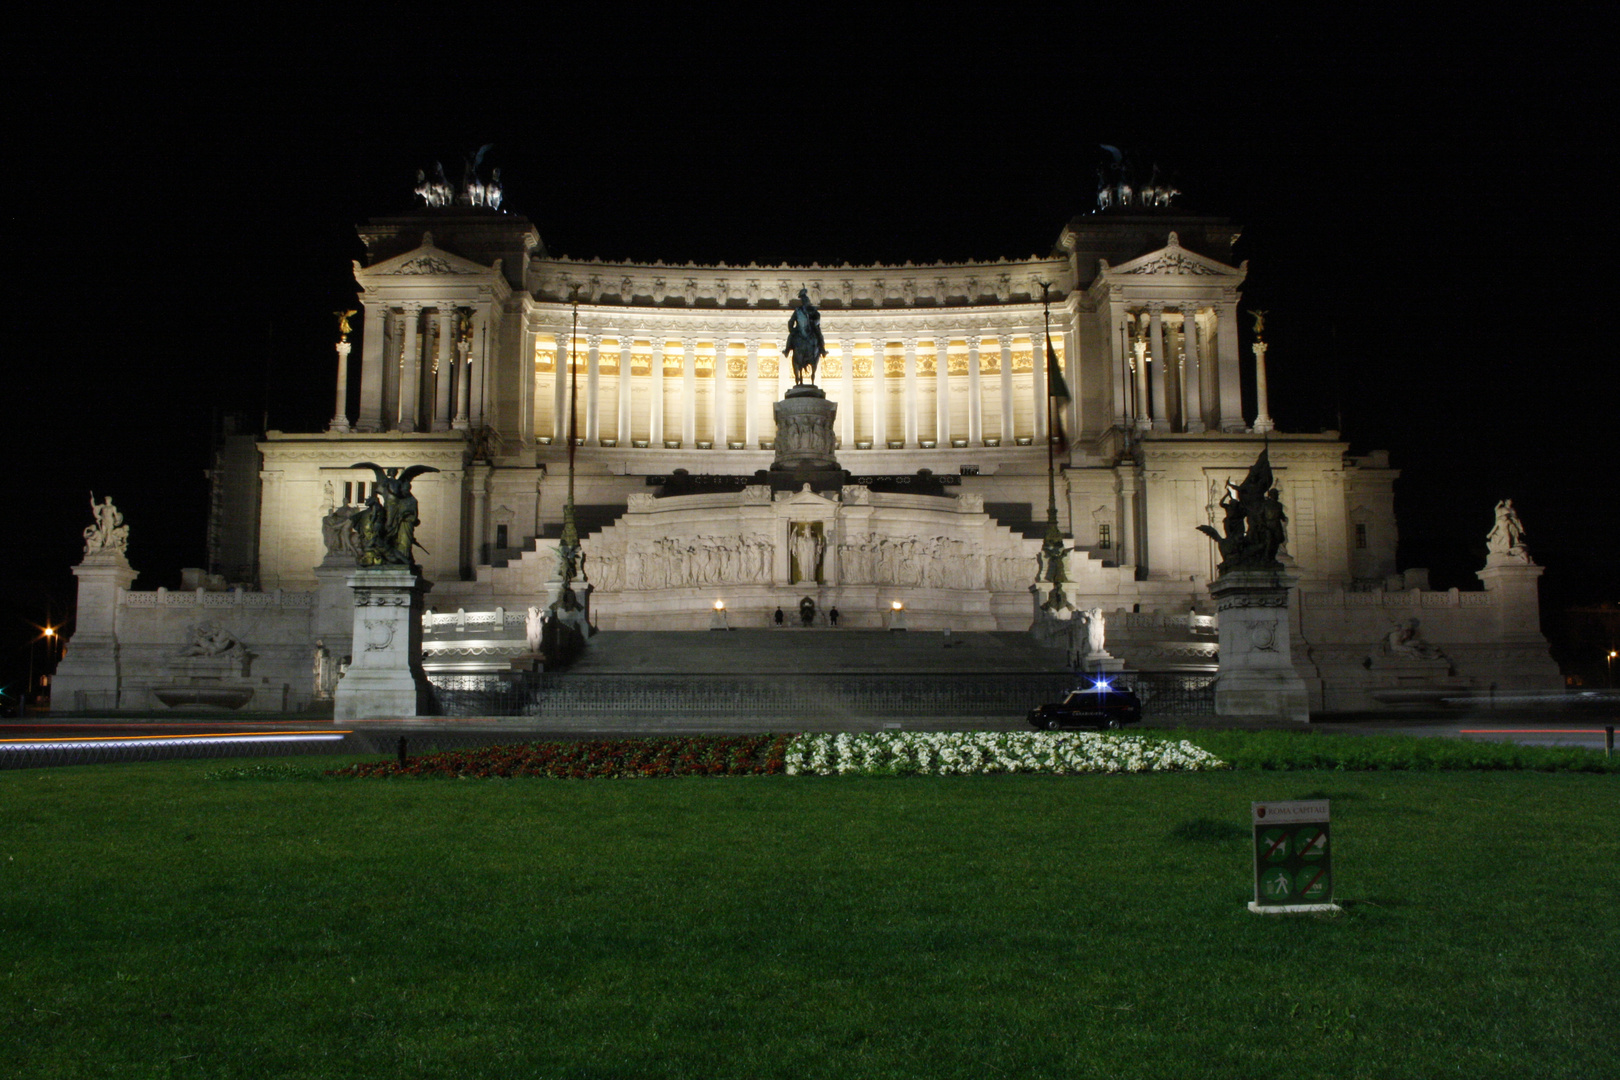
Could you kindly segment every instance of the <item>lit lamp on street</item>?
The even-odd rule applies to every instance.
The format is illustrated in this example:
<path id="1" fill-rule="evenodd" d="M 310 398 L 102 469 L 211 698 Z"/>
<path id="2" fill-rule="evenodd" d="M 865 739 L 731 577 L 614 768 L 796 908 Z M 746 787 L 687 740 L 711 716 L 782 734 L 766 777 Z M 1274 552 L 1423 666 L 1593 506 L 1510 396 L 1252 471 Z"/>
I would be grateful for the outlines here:
<path id="1" fill-rule="evenodd" d="M 1608 651 L 1606 658 L 1607 666 L 1607 680 L 1610 688 L 1614 688 L 1613 669 L 1613 665 L 1616 658 L 1620 656 L 1620 652 L 1612 649 Z"/>
<path id="2" fill-rule="evenodd" d="M 723 599 L 716 599 L 713 604 L 710 629 L 724 631 L 730 629 L 725 603 Z"/>
<path id="3" fill-rule="evenodd" d="M 893 600 L 891 606 L 889 629 L 893 631 L 902 631 L 907 630 L 903 603 L 899 600 Z"/>

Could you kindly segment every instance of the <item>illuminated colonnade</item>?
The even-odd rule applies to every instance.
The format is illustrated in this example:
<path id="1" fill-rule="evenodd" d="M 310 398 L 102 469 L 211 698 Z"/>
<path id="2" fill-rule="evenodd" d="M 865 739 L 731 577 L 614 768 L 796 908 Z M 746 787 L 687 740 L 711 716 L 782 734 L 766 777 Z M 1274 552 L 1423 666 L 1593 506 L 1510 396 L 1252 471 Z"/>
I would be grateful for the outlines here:
<path id="1" fill-rule="evenodd" d="M 774 437 L 773 405 L 792 386 L 791 368 L 776 337 L 715 335 L 700 328 L 641 336 L 607 325 L 599 329 L 541 331 L 534 334 L 534 432 L 557 443 L 567 439 L 571 405 L 578 436 L 584 445 L 751 449 L 769 445 Z M 1016 441 L 1037 443 L 1047 436 L 1043 330 L 992 333 L 936 331 L 901 336 L 877 332 L 830 336 L 816 383 L 840 406 L 837 424 L 839 443 L 846 448 L 1009 445 Z M 1062 362 L 1067 352 L 1062 335 L 1054 334 L 1054 349 Z"/>

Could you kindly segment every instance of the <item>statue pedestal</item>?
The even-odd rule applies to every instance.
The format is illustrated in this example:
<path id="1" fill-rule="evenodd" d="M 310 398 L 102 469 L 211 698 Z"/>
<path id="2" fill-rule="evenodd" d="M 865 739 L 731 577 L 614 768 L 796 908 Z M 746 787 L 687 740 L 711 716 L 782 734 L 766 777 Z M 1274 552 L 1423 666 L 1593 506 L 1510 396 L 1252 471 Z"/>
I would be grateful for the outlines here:
<path id="1" fill-rule="evenodd" d="M 787 391 L 783 399 L 775 403 L 774 411 L 777 433 L 775 439 L 775 457 L 772 467 L 774 471 L 836 470 L 840 468 L 835 456 L 836 439 L 833 426 L 838 404 L 826 400 L 824 391 L 814 386 L 795 386 Z"/>
<path id="2" fill-rule="evenodd" d="M 1226 572 L 1208 586 L 1219 613 L 1219 672 L 1216 684 L 1216 713 L 1221 717 L 1285 719 L 1305 723 L 1310 722 L 1306 684 L 1291 665 L 1289 591 L 1298 581 L 1280 570 L 1241 570 Z"/>
<path id="3" fill-rule="evenodd" d="M 78 580 L 75 630 L 54 678 L 52 704 L 55 709 L 80 711 L 118 708 L 119 702 L 119 648 L 115 630 L 118 594 L 129 587 L 138 576 L 121 552 L 89 555 L 72 571 Z"/>
<path id="4" fill-rule="evenodd" d="M 590 622 L 590 606 L 594 585 L 577 579 L 568 587 L 573 595 L 572 605 L 563 601 L 563 582 L 559 579 L 544 582 L 547 598 L 546 609 L 563 625 L 571 628 L 580 635 L 582 641 L 587 640 L 595 632 Z"/>
<path id="5" fill-rule="evenodd" d="M 353 597 L 353 660 L 335 690 L 334 717 L 337 721 L 414 717 L 431 711 L 432 691 L 422 666 L 422 620 L 423 596 L 432 586 L 407 570 L 367 568 L 356 571 L 347 578 Z"/>

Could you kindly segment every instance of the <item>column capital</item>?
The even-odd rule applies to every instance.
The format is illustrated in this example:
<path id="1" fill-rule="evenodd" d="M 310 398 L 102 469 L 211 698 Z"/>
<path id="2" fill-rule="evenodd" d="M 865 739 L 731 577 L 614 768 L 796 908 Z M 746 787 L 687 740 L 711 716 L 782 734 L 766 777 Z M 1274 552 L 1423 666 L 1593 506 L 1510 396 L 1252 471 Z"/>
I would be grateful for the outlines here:
<path id="1" fill-rule="evenodd" d="M 1164 301 L 1160 300 L 1151 300 L 1146 302 L 1145 307 L 1149 315 L 1161 315 L 1165 309 L 1166 305 Z"/>
<path id="2" fill-rule="evenodd" d="M 603 334 L 599 333 L 591 333 L 587 334 L 586 339 L 588 348 L 592 350 L 599 350 L 603 338 Z"/>

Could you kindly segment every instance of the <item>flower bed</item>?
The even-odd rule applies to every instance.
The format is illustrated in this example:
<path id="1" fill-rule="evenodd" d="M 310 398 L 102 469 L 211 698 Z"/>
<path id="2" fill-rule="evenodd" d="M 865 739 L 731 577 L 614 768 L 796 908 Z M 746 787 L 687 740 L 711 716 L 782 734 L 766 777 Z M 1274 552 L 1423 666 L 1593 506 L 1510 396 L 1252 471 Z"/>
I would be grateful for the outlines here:
<path id="1" fill-rule="evenodd" d="M 763 775 L 959 775 L 983 773 L 1092 773 L 1207 770 L 1229 767 L 1217 757 L 1185 741 L 1168 741 L 1140 736 L 1055 733 L 884 733 L 721 736 L 532 743 L 433 753 L 408 759 L 403 767 L 395 760 L 361 763 L 330 771 L 327 775 L 352 778 L 421 777 L 466 778 L 538 777 L 575 779 L 638 777 Z"/>
<path id="2" fill-rule="evenodd" d="M 356 764 L 330 771 L 331 776 L 377 778 L 400 776 L 460 778 L 540 777 L 580 779 L 593 778 L 748 775 L 784 772 L 783 752 L 791 735 L 756 735 L 529 743 L 435 753 L 407 759 L 404 767 L 394 760 Z"/>
<path id="3" fill-rule="evenodd" d="M 954 733 L 884 732 L 855 734 L 803 734 L 793 739 L 785 749 L 785 771 L 790 775 L 953 775 L 999 773 L 1048 773 L 1059 774 L 1205 770 L 1229 768 L 1221 759 L 1185 740 L 1173 741 L 1135 735 L 1031 732 L 974 732 Z"/>

